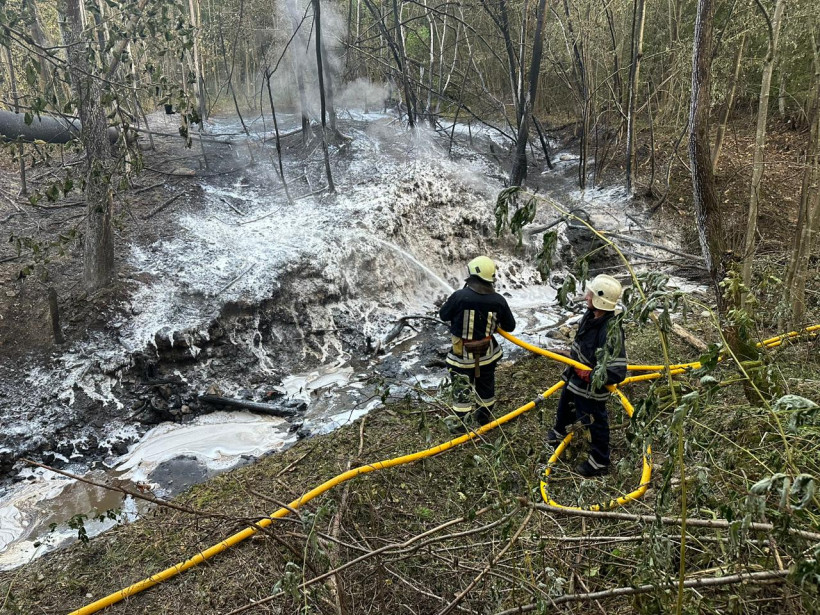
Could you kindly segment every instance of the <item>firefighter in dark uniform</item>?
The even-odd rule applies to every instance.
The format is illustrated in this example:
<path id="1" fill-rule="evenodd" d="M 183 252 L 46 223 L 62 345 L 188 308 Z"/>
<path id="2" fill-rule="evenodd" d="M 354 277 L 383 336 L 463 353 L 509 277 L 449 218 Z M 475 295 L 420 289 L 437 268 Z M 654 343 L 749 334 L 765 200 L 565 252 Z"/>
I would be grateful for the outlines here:
<path id="1" fill-rule="evenodd" d="M 575 469 L 578 474 L 588 477 L 608 474 L 610 462 L 610 436 L 606 402 L 610 395 L 605 387 L 594 387 L 592 383 L 592 371 L 568 366 L 563 375 L 566 385 L 559 400 L 555 424 L 547 435 L 547 443 L 554 448 L 565 438 L 568 426 L 578 420 L 590 430 L 590 450 L 588 458 Z M 594 369 L 598 365 L 599 351 L 603 349 L 608 355 L 605 384 L 618 384 L 626 378 L 627 365 L 623 330 L 618 320 L 614 320 L 616 306 L 622 291 L 621 285 L 613 276 L 599 275 L 586 285 L 586 300 L 588 309 L 579 323 L 577 332 L 571 348 L 571 358 Z"/>
<path id="2" fill-rule="evenodd" d="M 474 411 L 475 422 L 482 426 L 493 420 L 492 410 L 495 403 L 495 366 L 504 353 L 493 334 L 499 326 L 510 333 L 515 327 L 515 319 L 504 297 L 494 291 L 496 268 L 494 262 L 486 256 L 479 256 L 468 263 L 468 277 L 463 288 L 453 293 L 441 308 L 439 314 L 442 320 L 450 323 L 452 346 L 446 360 L 453 380 L 459 375 L 468 378 L 471 387 L 457 391 L 452 409 L 460 420 L 452 431 L 460 433 L 465 433 L 467 420 Z"/>

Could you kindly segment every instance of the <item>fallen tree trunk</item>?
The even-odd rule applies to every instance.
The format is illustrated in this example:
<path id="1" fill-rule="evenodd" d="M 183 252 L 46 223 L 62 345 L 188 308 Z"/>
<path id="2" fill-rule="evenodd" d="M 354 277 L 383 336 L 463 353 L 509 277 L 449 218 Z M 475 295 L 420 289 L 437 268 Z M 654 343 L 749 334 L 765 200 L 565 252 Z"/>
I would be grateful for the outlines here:
<path id="1" fill-rule="evenodd" d="M 268 404 L 246 400 L 222 397 L 215 395 L 199 395 L 198 400 L 213 405 L 218 405 L 235 407 L 273 416 L 285 418 L 294 417 L 297 413 L 296 409 L 282 408 Z"/>
<path id="2" fill-rule="evenodd" d="M 34 115 L 31 124 L 25 124 L 25 114 L 8 111 L 0 110 L 0 141 L 12 141 L 21 140 L 27 142 L 41 141 L 54 144 L 64 144 L 79 138 L 82 128 L 80 119 L 71 117 L 60 117 L 46 114 Z M 118 139 L 119 131 L 114 127 L 108 127 L 108 139 L 112 144 Z"/>

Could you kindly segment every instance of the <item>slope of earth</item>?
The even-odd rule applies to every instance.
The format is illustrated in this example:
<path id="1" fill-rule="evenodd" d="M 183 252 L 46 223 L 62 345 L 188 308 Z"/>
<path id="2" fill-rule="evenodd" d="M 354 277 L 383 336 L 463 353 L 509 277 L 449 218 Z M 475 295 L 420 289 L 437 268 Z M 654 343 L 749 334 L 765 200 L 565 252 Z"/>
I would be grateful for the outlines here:
<path id="1" fill-rule="evenodd" d="M 728 385 L 686 419 L 685 482 L 676 465 L 678 436 L 671 407 L 638 405 L 640 420 L 627 423 L 613 407 L 615 470 L 607 479 L 582 481 L 569 470 L 585 455 L 581 438 L 554 471 L 553 495 L 564 504 L 589 504 L 632 489 L 638 480 L 642 445 L 651 438 L 655 474 L 650 491 L 616 518 L 601 514 L 587 519 L 534 508 L 540 502 L 539 477 L 546 453 L 541 437 L 554 416 L 555 401 L 446 454 L 354 479 L 305 505 L 298 513 L 202 565 L 103 611 L 110 614 L 345 613 L 474 613 L 559 612 L 653 613 L 674 611 L 679 573 L 697 588 L 683 592 L 683 612 L 726 613 L 788 613 L 810 613 L 818 591 L 804 553 L 817 540 L 818 524 L 810 512 L 778 508 L 779 495 L 747 497 L 749 486 L 783 462 L 774 420 L 767 410 L 746 406 L 740 387 Z M 147 518 L 14 571 L 0 574 L 0 610 L 9 613 L 65 613 L 191 556 L 349 467 L 419 450 L 448 439 L 439 403 L 426 397 L 408 395 L 333 433 L 298 443 L 289 450 L 195 487 Z M 504 367 L 499 374 L 499 407 L 508 412 L 557 380 L 561 367 L 532 357 Z M 771 358 L 783 368 L 781 384 L 816 379 L 820 368 L 816 343 L 782 348 Z M 685 567 L 678 561 L 680 526 L 654 522 L 662 516 L 678 517 L 684 483 L 688 492 L 689 516 L 726 523 L 713 528 L 688 526 Z M 657 360 L 658 340 L 654 330 L 628 327 L 629 357 L 640 362 Z M 787 437 L 796 463 L 810 473 L 819 469 L 804 427 Z M 630 386 L 626 392 L 636 403 L 648 397 L 647 385 Z M 691 359 L 691 348 L 672 346 L 672 361 Z M 743 529 L 747 520 L 775 524 L 765 531 Z M 728 381 L 735 369 L 726 365 L 710 375 Z M 697 390 L 699 378 L 686 378 L 684 387 Z M 772 574 L 758 583 L 748 574 Z M 744 574 L 746 582 L 721 583 Z"/>

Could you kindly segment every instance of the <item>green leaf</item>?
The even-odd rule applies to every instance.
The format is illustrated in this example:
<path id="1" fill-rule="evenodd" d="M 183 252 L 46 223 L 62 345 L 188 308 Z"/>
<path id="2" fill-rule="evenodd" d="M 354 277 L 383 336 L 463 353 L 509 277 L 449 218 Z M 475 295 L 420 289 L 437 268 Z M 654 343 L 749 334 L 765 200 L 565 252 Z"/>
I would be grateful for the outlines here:
<path id="1" fill-rule="evenodd" d="M 536 265 L 538 270 L 541 275 L 543 281 L 547 280 L 551 271 L 552 264 L 557 246 L 558 236 L 556 231 L 549 231 L 544 234 L 542 242 L 542 249 L 536 256 Z"/>
<path id="2" fill-rule="evenodd" d="M 60 187 L 56 183 L 49 186 L 45 193 L 48 200 L 52 202 L 56 201 L 60 195 Z"/>
<path id="3" fill-rule="evenodd" d="M 517 193 L 520 187 L 512 187 L 502 190 L 498 195 L 495 207 L 496 231 L 496 236 L 500 237 L 503 233 L 508 223 L 509 209 L 510 202 L 515 203 Z"/>
<path id="4" fill-rule="evenodd" d="M 579 260 L 576 266 L 576 275 L 579 281 L 584 282 L 589 278 L 589 265 L 588 258 L 585 256 Z"/>
<path id="5" fill-rule="evenodd" d="M 525 226 L 533 221 L 537 210 L 537 205 L 535 199 L 530 198 L 523 207 L 516 210 L 510 222 L 510 229 L 518 238 L 518 245 L 522 246 L 522 231 Z"/>
<path id="6" fill-rule="evenodd" d="M 37 85 L 39 77 L 38 72 L 34 66 L 33 61 L 29 59 L 25 65 L 25 78 L 28 85 L 33 88 Z"/>
<path id="7" fill-rule="evenodd" d="M 571 275 L 567 275 L 557 296 L 557 300 L 562 307 L 568 307 L 569 301 L 568 296 L 576 292 L 576 279 Z"/>

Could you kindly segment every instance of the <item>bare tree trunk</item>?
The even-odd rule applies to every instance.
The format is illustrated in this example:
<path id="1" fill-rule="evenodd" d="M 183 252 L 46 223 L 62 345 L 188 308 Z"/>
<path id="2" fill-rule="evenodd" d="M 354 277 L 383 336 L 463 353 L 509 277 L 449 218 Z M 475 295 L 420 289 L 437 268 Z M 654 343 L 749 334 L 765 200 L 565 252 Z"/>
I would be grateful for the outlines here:
<path id="1" fill-rule="evenodd" d="M 268 68 L 265 69 L 265 77 L 274 128 L 276 146 L 280 179 L 281 179 L 286 196 L 289 202 L 292 200 L 284 173 L 282 158 L 280 138 L 276 113 L 271 86 L 271 78 L 272 74 Z"/>
<path id="2" fill-rule="evenodd" d="M 386 26 L 383 17 L 379 12 L 371 0 L 364 0 L 374 20 L 392 55 L 400 76 L 401 77 L 408 114 L 408 123 L 411 129 L 415 127 L 414 111 L 417 106 L 415 100 L 412 88 L 410 88 L 408 77 L 406 70 L 406 57 L 404 51 L 404 47 L 401 41 L 394 40 Z M 399 39 L 401 39 L 400 25 L 398 21 L 398 7 L 396 1 L 393 1 L 396 28 Z"/>
<path id="3" fill-rule="evenodd" d="M 812 129 L 812 140 L 804 171 L 803 189 L 801 193 L 801 208 L 802 220 L 798 222 L 798 227 L 795 237 L 795 246 L 792 253 L 793 264 L 790 263 L 791 276 L 786 285 L 787 299 L 791 308 L 792 324 L 799 326 L 804 322 L 806 311 L 806 283 L 808 275 L 809 261 L 820 225 L 820 193 L 817 188 L 820 181 L 820 128 L 816 116 Z"/>
<path id="4" fill-rule="evenodd" d="M 520 68 L 518 72 L 516 86 L 517 92 L 515 98 L 517 102 L 516 117 L 517 122 L 515 128 L 519 129 L 521 123 L 524 119 L 526 103 L 525 96 L 525 48 L 528 29 L 529 7 L 529 0 L 524 0 L 521 19 L 519 40 L 518 59 Z"/>
<path id="5" fill-rule="evenodd" d="M 292 61 L 292 65 L 296 81 L 300 107 L 302 138 L 303 144 L 307 144 L 310 138 L 310 122 L 308 112 L 308 106 L 302 74 L 302 63 L 298 54 L 299 45 L 293 45 L 290 50 Z M 293 31 L 295 36 L 300 27 L 300 23 L 297 17 L 297 5 L 296 0 L 293 0 L 288 9 L 290 16 Z"/>
<path id="6" fill-rule="evenodd" d="M 315 41 L 316 59 L 320 100 L 320 113 L 322 129 L 321 135 L 324 159 L 329 191 L 335 194 L 335 186 L 333 182 L 327 145 L 326 130 L 326 111 L 325 90 L 323 70 L 321 22 L 321 17 L 320 0 L 311 0 L 313 5 L 314 13 Z"/>
<path id="7" fill-rule="evenodd" d="M 392 0 L 395 29 L 395 41 L 397 48 L 397 52 L 400 59 L 400 68 L 404 86 L 408 116 L 408 123 L 411 128 L 415 127 L 415 122 L 417 114 L 417 106 L 415 97 L 412 93 L 410 86 L 407 65 L 407 58 L 401 24 L 399 8 L 396 0 Z"/>
<path id="8" fill-rule="evenodd" d="M 518 75 L 522 60 L 516 56 L 510 32 L 509 19 L 506 0 L 498 0 L 498 16 L 493 12 L 490 7 L 487 0 L 481 0 L 483 8 L 493 21 L 501 34 L 503 38 L 507 59 L 507 65 L 510 91 L 513 99 L 514 106 L 516 110 L 516 126 L 520 126 L 521 120 L 520 114 L 519 89 L 517 84 L 519 79 Z"/>
<path id="9" fill-rule="evenodd" d="M 812 38 L 813 56 L 813 77 L 811 91 L 809 97 L 810 139 L 805 162 L 797 222 L 784 284 L 784 303 L 790 308 L 793 325 L 798 326 L 804 321 L 806 308 L 805 287 L 809 265 L 809 260 L 820 223 L 820 42 L 813 34 Z"/>
<path id="10" fill-rule="evenodd" d="M 634 0 L 633 13 L 632 48 L 628 93 L 627 130 L 626 175 L 626 188 L 628 196 L 633 194 L 636 175 L 636 158 L 635 154 L 636 144 L 635 116 L 636 112 L 640 65 L 643 53 L 643 42 L 645 19 L 645 0 Z"/>
<path id="11" fill-rule="evenodd" d="M 546 164 L 551 171 L 554 167 L 550 157 L 551 155 L 549 147 L 549 142 L 545 135 L 540 123 L 535 115 L 533 113 L 532 118 L 539 137 L 545 157 Z"/>
<path id="12" fill-rule="evenodd" d="M 97 37 L 101 56 L 105 58 L 104 63 L 108 61 L 108 56 L 105 52 L 108 47 L 108 42 L 110 39 L 110 33 L 108 27 L 108 22 L 111 17 L 107 12 L 107 7 L 104 0 L 97 0 L 98 11 L 93 13 L 94 20 L 96 25 Z"/>
<path id="13" fill-rule="evenodd" d="M 587 176 L 587 161 L 591 106 L 589 82 L 589 77 L 585 60 L 585 52 L 583 41 L 579 41 L 573 26 L 568 1 L 564 0 L 563 5 L 567 21 L 567 28 L 572 48 L 570 53 L 573 60 L 575 83 L 578 94 L 578 101 L 581 107 L 580 120 L 581 133 L 579 141 L 579 155 L 578 174 L 579 188 L 585 189 Z"/>
<path id="14" fill-rule="evenodd" d="M 614 18 L 610 7 L 605 0 L 601 0 L 605 10 L 612 48 L 613 64 L 613 96 L 615 104 L 618 109 L 622 109 L 623 97 L 623 87 L 620 72 L 619 56 L 615 30 Z"/>
<path id="15" fill-rule="evenodd" d="M 322 72 L 324 80 L 324 88 L 329 124 L 335 139 L 338 138 L 339 134 L 337 128 L 337 117 L 335 109 L 333 79 L 332 72 L 328 57 L 326 45 L 323 36 L 320 42 L 322 48 L 321 53 L 322 65 L 323 69 Z M 317 28 L 317 39 L 319 33 Z"/>
<path id="16" fill-rule="evenodd" d="M 101 87 L 88 60 L 84 44 L 81 0 L 60 0 L 58 5 L 63 21 L 62 25 L 64 40 L 66 45 L 71 85 L 78 103 L 82 127 L 81 139 L 86 151 L 86 185 L 85 190 L 87 209 L 84 245 L 84 282 L 87 289 L 92 291 L 108 285 L 115 276 L 114 243 L 112 228 L 112 216 L 113 200 L 110 186 L 117 182 L 112 181 L 113 165 L 108 137 L 106 116 L 101 100 Z"/>
<path id="17" fill-rule="evenodd" d="M 449 14 L 445 14 L 442 24 L 442 32 L 439 38 L 438 81 L 439 92 L 442 93 L 447 89 L 443 77 L 444 72 L 445 46 L 447 35 L 447 25 Z M 454 58 L 454 65 L 458 49 L 458 36 L 461 28 L 458 24 L 455 29 Z M 438 117 L 441 101 L 441 95 L 437 95 L 434 113 Z M 450 75 L 448 75 L 447 84 L 449 84 Z M 453 74 L 451 69 L 450 74 Z"/>
<path id="18" fill-rule="evenodd" d="M 526 149 L 529 138 L 529 120 L 536 97 L 543 49 L 543 31 L 546 8 L 546 0 L 539 0 L 537 12 L 532 54 L 528 78 L 529 86 L 524 99 L 524 107 L 517 133 L 516 150 L 510 177 L 510 184 L 514 186 L 520 186 L 527 174 L 527 162 Z"/>
<path id="19" fill-rule="evenodd" d="M 719 202 L 715 185 L 709 143 L 709 111 L 711 103 L 711 65 L 714 9 L 713 0 L 698 0 L 693 49 L 692 88 L 690 110 L 689 158 L 692 171 L 694 201 L 699 238 L 704 260 L 712 282 L 720 312 L 724 313 L 723 294 L 719 285 L 725 274 L 725 240 L 719 208 Z"/>
<path id="20" fill-rule="evenodd" d="M 11 94 L 13 102 L 13 107 L 15 114 L 19 114 L 20 110 L 19 103 L 19 95 L 17 87 L 17 83 L 11 49 L 11 41 L 5 49 L 7 58 L 9 74 L 9 79 L 11 87 Z M 17 143 L 17 155 L 19 163 L 19 169 L 21 184 L 21 190 L 22 194 L 27 194 L 26 169 L 25 164 L 24 147 L 22 143 Z"/>
<path id="21" fill-rule="evenodd" d="M 205 93 L 205 86 L 201 68 L 199 45 L 199 41 L 201 36 L 199 13 L 199 0 L 188 0 L 191 23 L 194 29 L 193 46 L 193 55 L 195 76 L 197 84 L 198 113 L 200 118 L 199 124 L 201 133 L 203 127 L 203 123 L 206 118 Z"/>
<path id="22" fill-rule="evenodd" d="M 434 84 L 435 40 L 436 30 L 433 16 L 427 5 L 427 0 L 424 0 L 423 5 L 425 10 L 429 34 L 429 53 L 427 83 L 427 93 L 425 109 L 426 118 L 431 128 L 435 129 L 436 117 L 433 111 L 432 98 Z"/>
<path id="23" fill-rule="evenodd" d="M 31 31 L 32 38 L 35 44 L 42 48 L 49 47 L 48 40 L 42 27 L 38 9 L 35 0 L 22 0 L 21 5 L 21 10 Z M 47 60 L 42 57 L 38 57 L 39 74 L 41 91 L 45 92 L 49 81 L 49 70 Z"/>
<path id="24" fill-rule="evenodd" d="M 235 109 L 246 136 L 250 136 L 250 132 L 245 123 L 238 104 L 238 100 L 236 94 L 233 84 L 233 79 L 235 52 L 231 57 L 231 62 L 230 66 L 228 65 L 227 52 L 224 40 L 222 22 L 220 19 L 218 29 L 219 39 L 221 47 L 223 63 L 227 77 L 227 84 L 233 100 Z M 241 27 L 241 24 L 244 2 L 240 0 L 240 8 L 239 23 L 238 27 Z M 236 38 L 234 44 L 234 53 L 236 48 Z"/>
<path id="25" fill-rule="evenodd" d="M 734 71 L 727 95 L 724 108 L 723 108 L 712 153 L 712 159 L 713 173 L 717 174 L 718 162 L 721 154 L 723 142 L 730 114 L 734 103 L 734 99 L 739 78 L 746 37 L 745 30 L 741 36 L 740 42 L 738 46 L 734 62 Z"/>
<path id="26" fill-rule="evenodd" d="M 781 19 L 784 11 L 786 0 L 776 0 L 774 15 L 771 21 L 757 0 L 758 6 L 762 12 L 769 26 L 769 41 L 768 52 L 764 63 L 758 111 L 754 158 L 750 200 L 742 260 L 742 279 L 746 287 L 750 288 L 752 273 L 752 263 L 755 249 L 760 196 L 760 188 L 763 176 L 766 133 L 771 82 L 778 46 Z"/>
<path id="27" fill-rule="evenodd" d="M 115 73 L 123 56 L 123 52 L 126 46 L 131 40 L 130 33 L 134 32 L 149 0 L 138 0 L 131 18 L 128 21 L 124 31 L 129 35 L 122 35 L 112 49 L 110 54 L 111 62 L 105 75 L 106 79 L 111 80 Z M 69 2 L 74 2 L 74 0 L 69 0 Z"/>

